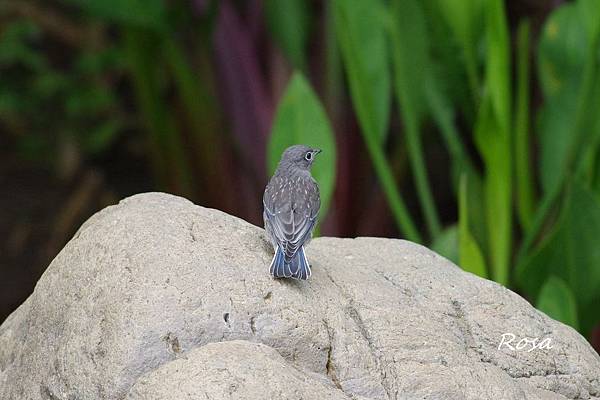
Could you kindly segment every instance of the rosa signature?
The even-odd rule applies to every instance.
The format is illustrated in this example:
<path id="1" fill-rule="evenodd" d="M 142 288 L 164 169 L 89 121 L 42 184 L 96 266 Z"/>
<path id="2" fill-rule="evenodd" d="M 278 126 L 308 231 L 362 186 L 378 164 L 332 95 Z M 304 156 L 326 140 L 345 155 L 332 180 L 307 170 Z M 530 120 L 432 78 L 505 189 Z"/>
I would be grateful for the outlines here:
<path id="1" fill-rule="evenodd" d="M 540 350 L 549 349 L 553 348 L 552 344 L 552 339 L 548 337 L 542 339 L 535 337 L 523 337 L 517 341 L 517 337 L 512 333 L 503 333 L 498 349 L 500 351 L 503 347 L 513 351 L 525 351 L 530 352 L 537 349 Z"/>

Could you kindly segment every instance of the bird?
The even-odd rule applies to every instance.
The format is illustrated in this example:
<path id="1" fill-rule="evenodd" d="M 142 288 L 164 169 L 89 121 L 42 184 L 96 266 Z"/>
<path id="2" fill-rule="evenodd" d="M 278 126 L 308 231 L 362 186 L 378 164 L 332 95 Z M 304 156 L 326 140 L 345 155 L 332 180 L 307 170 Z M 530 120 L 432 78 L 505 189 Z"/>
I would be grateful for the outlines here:
<path id="1" fill-rule="evenodd" d="M 284 151 L 275 172 L 266 186 L 263 197 L 263 215 L 265 231 L 275 251 L 269 270 L 271 275 L 275 278 L 289 278 L 307 280 L 311 275 L 311 268 L 306 256 L 304 247 L 310 241 L 320 208 L 320 194 L 318 184 L 312 176 L 310 170 L 317 154 L 321 153 L 321 149 L 311 147 L 304 145 L 293 145 Z"/>

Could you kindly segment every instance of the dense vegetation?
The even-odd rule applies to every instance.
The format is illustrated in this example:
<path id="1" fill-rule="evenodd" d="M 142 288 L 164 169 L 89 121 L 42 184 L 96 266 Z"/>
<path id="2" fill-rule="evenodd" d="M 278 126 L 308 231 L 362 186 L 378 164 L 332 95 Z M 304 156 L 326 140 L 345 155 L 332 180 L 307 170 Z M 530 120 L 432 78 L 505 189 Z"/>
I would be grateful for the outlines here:
<path id="1" fill-rule="evenodd" d="M 282 149 L 295 142 L 320 146 L 324 150 L 314 168 L 323 196 L 321 233 L 346 236 L 361 234 L 394 235 L 429 245 L 470 271 L 519 291 L 542 310 L 590 336 L 600 317 L 594 306 L 600 305 L 600 117 L 600 0 L 562 1 L 530 13 L 517 7 L 510 17 L 502 0 L 354 0 L 174 1 L 152 0 L 22 0 L 0 5 L 0 127 L 19 158 L 50 168 L 64 179 L 122 145 L 144 155 L 154 186 L 260 223 L 261 195 L 268 173 L 274 169 Z"/>

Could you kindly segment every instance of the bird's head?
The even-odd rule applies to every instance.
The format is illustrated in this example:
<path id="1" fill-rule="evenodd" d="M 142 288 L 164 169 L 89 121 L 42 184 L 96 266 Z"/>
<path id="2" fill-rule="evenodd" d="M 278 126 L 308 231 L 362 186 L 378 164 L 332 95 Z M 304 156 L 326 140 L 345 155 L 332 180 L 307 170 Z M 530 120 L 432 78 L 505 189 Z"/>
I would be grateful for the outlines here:
<path id="1" fill-rule="evenodd" d="M 290 147 L 289 147 L 283 152 L 282 157 L 280 163 L 281 165 L 298 167 L 302 169 L 309 170 L 317 154 L 319 154 L 322 150 L 317 148 L 313 148 L 305 145 L 295 145 Z"/>

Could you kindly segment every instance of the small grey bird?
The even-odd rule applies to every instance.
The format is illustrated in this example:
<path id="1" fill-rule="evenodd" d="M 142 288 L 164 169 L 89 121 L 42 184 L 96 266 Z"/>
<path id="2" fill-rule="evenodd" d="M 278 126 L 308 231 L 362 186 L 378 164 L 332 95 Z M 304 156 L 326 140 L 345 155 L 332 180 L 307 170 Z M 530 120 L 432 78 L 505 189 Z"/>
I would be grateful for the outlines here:
<path id="1" fill-rule="evenodd" d="M 275 173 L 267 185 L 263 197 L 263 215 L 265 229 L 276 253 L 270 265 L 270 274 L 276 278 L 308 279 L 311 274 L 311 269 L 305 254 L 304 246 L 310 240 L 320 207 L 320 197 L 318 184 L 311 176 L 310 169 L 315 157 L 322 150 L 302 145 L 294 145 L 284 151 Z"/>

